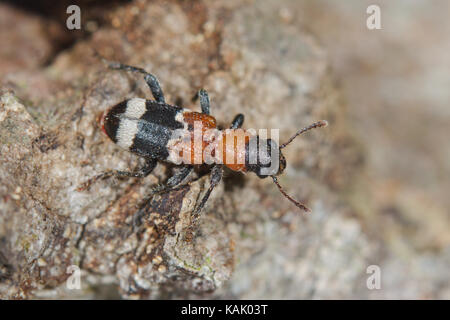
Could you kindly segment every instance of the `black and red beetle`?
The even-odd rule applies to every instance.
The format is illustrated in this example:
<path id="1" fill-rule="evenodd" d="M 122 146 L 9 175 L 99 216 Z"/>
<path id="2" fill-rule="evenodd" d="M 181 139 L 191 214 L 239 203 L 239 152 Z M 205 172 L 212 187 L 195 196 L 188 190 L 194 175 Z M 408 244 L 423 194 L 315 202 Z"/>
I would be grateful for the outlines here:
<path id="1" fill-rule="evenodd" d="M 191 160 L 198 156 L 194 151 L 193 145 L 194 133 L 194 125 L 196 121 L 200 122 L 202 129 L 212 130 L 215 138 L 210 140 L 203 141 L 201 147 L 200 164 L 204 163 L 203 152 L 214 143 L 228 140 L 231 144 L 224 143 L 220 153 L 224 162 L 212 164 L 210 186 L 200 202 L 195 209 L 193 223 L 197 220 L 200 213 L 215 186 L 219 183 L 223 175 L 223 166 L 238 172 L 253 172 L 261 178 L 271 177 L 281 193 L 298 207 L 306 211 L 311 211 L 305 205 L 295 200 L 287 194 L 279 184 L 276 176 L 282 173 L 286 166 L 286 160 L 280 151 L 299 135 L 311 129 L 327 126 L 326 120 L 318 121 L 296 132 L 289 140 L 278 147 L 277 143 L 271 139 L 263 139 L 256 135 L 250 135 L 241 128 L 245 117 L 241 114 L 236 115 L 229 129 L 225 130 L 218 129 L 216 125 L 216 119 L 210 115 L 210 106 L 208 94 L 202 88 L 197 95 L 200 100 L 201 113 L 170 105 L 165 102 L 164 94 L 156 77 L 143 69 L 115 62 L 106 62 L 111 69 L 128 71 L 141 73 L 150 89 L 155 100 L 149 100 L 138 98 L 134 98 L 123 101 L 109 109 L 101 118 L 102 129 L 117 145 L 146 159 L 146 165 L 140 170 L 135 172 L 115 171 L 109 171 L 101 174 L 89 180 L 79 190 L 87 188 L 93 181 L 106 176 L 113 176 L 144 177 L 151 173 L 158 161 L 175 162 L 174 156 L 179 154 L 175 147 L 183 143 L 186 148 L 186 139 L 178 139 L 179 135 L 174 135 L 175 130 L 181 131 L 186 136 L 190 137 L 187 142 Z M 166 184 L 155 189 L 155 192 L 166 191 L 178 186 L 189 174 L 196 165 L 192 162 L 181 164 L 182 168 L 168 180 Z M 244 142 L 238 145 L 234 137 L 244 135 Z M 270 174 L 263 170 L 273 166 L 277 169 Z M 236 162 L 235 154 L 239 155 L 246 161 Z M 272 161 L 274 153 L 277 153 L 276 164 Z M 256 148 L 249 148 L 253 141 Z M 227 157 L 228 153 L 233 153 L 233 157 Z"/>

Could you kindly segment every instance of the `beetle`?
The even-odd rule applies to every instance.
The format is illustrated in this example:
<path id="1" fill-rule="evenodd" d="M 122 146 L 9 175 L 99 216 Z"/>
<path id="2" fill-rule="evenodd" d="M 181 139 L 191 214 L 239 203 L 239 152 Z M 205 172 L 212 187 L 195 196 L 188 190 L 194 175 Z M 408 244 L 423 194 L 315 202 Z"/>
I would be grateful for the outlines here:
<path id="1" fill-rule="evenodd" d="M 208 93 L 203 89 L 199 90 L 196 97 L 200 100 L 201 113 L 173 105 L 167 104 L 161 87 L 156 77 L 141 68 L 123 64 L 118 62 L 110 62 L 103 59 L 110 69 L 117 70 L 123 70 L 142 74 L 155 100 L 135 98 L 125 100 L 112 107 L 101 116 L 100 122 L 103 132 L 117 145 L 146 159 L 145 165 L 139 170 L 132 172 L 112 170 L 95 176 L 82 185 L 78 190 L 84 190 L 92 183 L 98 179 L 111 176 L 144 177 L 151 173 L 158 161 L 174 162 L 175 146 L 187 141 L 174 138 L 174 132 L 178 130 L 187 135 L 189 148 L 193 145 L 194 127 L 195 122 L 199 122 L 203 128 L 212 130 L 214 139 L 203 141 L 200 150 L 202 152 L 214 143 L 227 141 L 231 143 L 222 148 L 219 152 L 225 161 L 213 164 L 211 169 L 210 186 L 201 200 L 194 210 L 193 225 L 213 190 L 222 179 L 224 167 L 236 171 L 247 173 L 254 173 L 260 178 L 270 177 L 284 196 L 301 209 L 307 212 L 311 211 L 304 204 L 294 199 L 286 193 L 279 183 L 277 177 L 285 170 L 286 162 L 281 150 L 291 143 L 297 136 L 312 129 L 326 126 L 327 122 L 323 119 L 299 130 L 286 142 L 278 146 L 274 139 L 264 139 L 240 129 L 244 121 L 244 114 L 236 115 L 228 130 L 221 130 L 217 128 L 216 119 L 210 115 L 210 104 Z M 195 164 L 183 164 L 178 172 L 168 179 L 165 185 L 161 185 L 155 188 L 153 192 L 164 192 L 179 186 L 194 168 Z M 233 154 L 230 162 L 227 157 L 229 153 L 235 153 L 246 159 L 237 164 Z M 233 136 L 245 134 L 244 143 L 238 145 Z M 277 171 L 267 174 L 267 169 L 276 164 Z M 275 152 L 279 156 L 274 160 L 278 163 L 272 163 L 272 156 Z M 197 156 L 193 150 L 189 155 L 193 158 Z M 204 162 L 202 153 L 200 163 Z M 251 144 L 257 148 L 250 148 Z"/>

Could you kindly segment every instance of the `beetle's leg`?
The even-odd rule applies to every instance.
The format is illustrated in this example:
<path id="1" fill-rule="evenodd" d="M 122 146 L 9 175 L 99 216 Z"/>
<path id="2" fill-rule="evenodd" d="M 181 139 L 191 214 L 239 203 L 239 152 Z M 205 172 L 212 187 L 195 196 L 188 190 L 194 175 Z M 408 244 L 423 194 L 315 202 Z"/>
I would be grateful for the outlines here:
<path id="1" fill-rule="evenodd" d="M 200 89 L 193 98 L 192 101 L 193 102 L 194 102 L 198 99 L 200 99 L 200 104 L 203 115 L 204 114 L 210 115 L 210 103 L 208 94 L 206 90 L 202 89 Z"/>
<path id="2" fill-rule="evenodd" d="M 195 208 L 192 216 L 191 223 L 189 227 L 186 231 L 185 240 L 189 242 L 191 241 L 198 224 L 199 219 L 201 215 L 202 210 L 210 196 L 213 190 L 218 184 L 221 180 L 223 176 L 223 168 L 220 164 L 213 167 L 211 172 L 210 185 L 207 191 L 201 200 L 199 205 Z"/>
<path id="3" fill-rule="evenodd" d="M 242 125 L 244 121 L 244 116 L 243 114 L 240 114 L 236 115 L 231 124 L 230 129 L 234 129 L 241 128 Z"/>
<path id="4" fill-rule="evenodd" d="M 102 173 L 88 180 L 81 185 L 77 189 L 78 191 L 82 191 L 86 190 L 94 183 L 100 179 L 107 178 L 112 176 L 119 177 L 132 177 L 141 178 L 145 177 L 151 173 L 157 164 L 157 160 L 150 157 L 146 162 L 144 166 L 140 169 L 136 171 L 131 172 L 114 170 L 110 170 Z"/>
<path id="5" fill-rule="evenodd" d="M 149 87 L 155 100 L 162 103 L 165 103 L 164 95 L 160 85 L 156 77 L 148 72 L 141 68 L 127 65 L 117 62 L 112 62 L 104 60 L 108 67 L 115 70 L 124 70 L 132 72 L 136 72 L 144 74 L 144 79 Z"/>
<path id="6" fill-rule="evenodd" d="M 208 94 L 206 90 L 202 89 L 200 89 L 198 94 L 199 96 L 202 113 L 209 115 L 210 113 L 210 103 Z"/>
<path id="7" fill-rule="evenodd" d="M 193 166 L 186 166 L 182 168 L 171 177 L 169 178 L 165 184 L 163 184 L 159 185 L 152 189 L 152 194 L 159 193 L 171 190 L 177 186 L 192 172 L 193 168 Z"/>
<path id="8" fill-rule="evenodd" d="M 157 187 L 153 188 L 151 194 L 155 194 L 171 190 L 177 186 L 192 172 L 193 168 L 192 166 L 186 166 L 181 169 L 170 178 L 168 180 L 166 184 L 155 186 Z M 136 212 L 133 217 L 133 230 L 134 230 L 141 225 L 141 220 L 143 215 L 145 214 L 146 210 L 145 206 Z"/>
<path id="9" fill-rule="evenodd" d="M 202 210 L 210 196 L 213 190 L 218 184 L 221 180 L 223 176 L 223 168 L 221 165 L 217 165 L 212 168 L 210 181 L 210 185 L 207 191 L 203 197 L 199 205 L 195 208 L 194 213 L 192 219 L 192 225 L 195 226 L 200 216 L 200 214 Z"/>

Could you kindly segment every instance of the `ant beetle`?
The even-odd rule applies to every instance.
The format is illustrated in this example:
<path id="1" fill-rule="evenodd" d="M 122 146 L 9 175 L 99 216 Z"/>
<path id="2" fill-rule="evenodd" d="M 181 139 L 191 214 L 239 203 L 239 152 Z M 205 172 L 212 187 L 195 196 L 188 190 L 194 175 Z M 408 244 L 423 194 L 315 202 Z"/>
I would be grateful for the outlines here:
<path id="1" fill-rule="evenodd" d="M 227 159 L 228 153 L 235 153 L 246 158 L 242 163 L 236 163 L 233 155 L 232 160 L 213 164 L 211 171 L 210 187 L 194 210 L 193 225 L 198 220 L 201 211 L 213 190 L 222 179 L 224 166 L 234 171 L 247 172 L 252 172 L 261 178 L 271 177 L 282 194 L 298 207 L 309 213 L 310 209 L 287 194 L 280 185 L 276 176 L 282 174 L 286 166 L 286 161 L 281 151 L 299 135 L 314 128 L 327 126 L 326 120 L 318 121 L 296 132 L 289 140 L 278 147 L 277 143 L 271 139 L 260 139 L 258 135 L 247 137 L 242 145 L 238 145 L 231 135 L 241 128 L 245 117 L 241 114 L 236 115 L 229 129 L 225 130 L 218 129 L 216 125 L 216 119 L 210 115 L 210 104 L 207 92 L 203 89 L 199 90 L 196 97 L 200 99 L 201 113 L 175 106 L 166 103 L 163 92 L 156 77 L 143 69 L 116 62 L 109 62 L 103 59 L 110 69 L 142 73 L 146 82 L 155 100 L 149 100 L 138 98 L 127 99 L 112 107 L 102 115 L 100 121 L 102 129 L 111 140 L 121 147 L 146 159 L 146 165 L 140 170 L 135 172 L 117 171 L 107 171 L 87 181 L 77 190 L 84 190 L 93 182 L 101 178 L 111 176 L 144 177 L 151 173 L 158 161 L 173 162 L 173 153 L 174 147 L 179 141 L 172 137 L 175 130 L 180 130 L 186 133 L 189 137 L 193 137 L 194 122 L 199 122 L 205 128 L 213 130 L 219 139 L 232 141 L 231 148 L 222 149 L 223 156 Z M 195 165 L 190 164 L 184 164 L 181 169 L 170 178 L 165 185 L 161 185 L 155 188 L 153 192 L 167 191 L 176 187 L 190 174 Z M 272 165 L 271 160 L 262 162 L 263 158 L 270 159 L 274 151 L 278 153 L 277 171 L 269 174 L 263 170 Z M 204 151 L 212 142 L 202 142 L 200 152 Z M 251 140 L 259 146 L 254 150 L 250 150 Z M 197 155 L 191 148 L 192 159 Z M 253 157 L 256 161 L 249 161 Z"/>

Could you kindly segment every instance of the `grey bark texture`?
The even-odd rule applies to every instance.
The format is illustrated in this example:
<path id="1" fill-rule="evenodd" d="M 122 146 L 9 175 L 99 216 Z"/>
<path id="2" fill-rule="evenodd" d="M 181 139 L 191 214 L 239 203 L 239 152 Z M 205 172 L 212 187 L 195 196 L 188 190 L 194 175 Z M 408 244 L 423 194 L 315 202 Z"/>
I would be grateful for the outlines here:
<path id="1" fill-rule="evenodd" d="M 0 298 L 12 299 L 47 298 L 256 298 L 369 298 L 373 293 L 366 288 L 367 266 L 381 263 L 389 256 L 385 241 L 364 215 L 374 209 L 360 204 L 370 191 L 359 183 L 364 177 L 364 148 L 352 132 L 345 105 L 331 74 L 326 53 L 309 32 L 280 9 L 278 1 L 265 0 L 253 2 L 237 1 L 191 2 L 134 1 L 109 10 L 106 15 L 107 22 L 69 48 L 52 56 L 48 34 L 36 34 L 31 43 L 39 53 L 16 58 L 27 62 L 27 68 L 20 62 L 11 63 L 10 70 L 2 72 L 0 116 Z M 225 128 L 237 113 L 245 113 L 245 128 L 280 128 L 280 141 L 286 140 L 298 129 L 320 119 L 328 119 L 330 126 L 301 136 L 285 150 L 288 166 L 280 180 L 289 193 L 308 204 L 314 212 L 306 216 L 283 197 L 271 181 L 229 172 L 213 193 L 202 215 L 198 231 L 192 239 L 185 238 L 194 206 L 208 187 L 208 176 L 169 192 L 148 198 L 149 190 L 155 185 L 163 182 L 178 168 L 162 163 L 145 179 L 103 179 L 85 191 L 76 191 L 90 177 L 110 169 L 130 170 L 143 164 L 142 159 L 118 148 L 100 130 L 97 120 L 101 113 L 126 98 L 151 96 L 142 78 L 137 75 L 108 70 L 94 53 L 109 59 L 144 68 L 158 77 L 169 103 L 200 110 L 200 106 L 191 100 L 198 89 L 205 88 L 210 94 L 212 114 Z M 81 289 L 66 288 L 72 265 L 81 269 Z M 143 228 L 138 231 L 132 229 L 132 215 L 144 207 Z M 41 28 L 45 22 L 26 17 L 21 20 L 33 30 Z M 0 12 L 14 9 L 1 5 Z M 44 68 L 41 61 L 50 61 Z"/>

